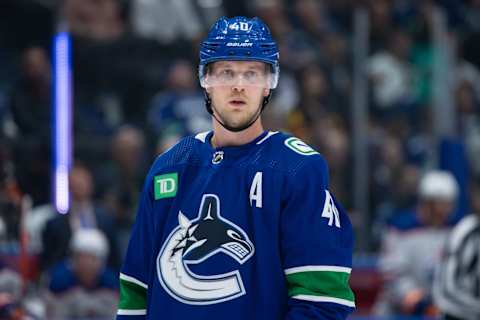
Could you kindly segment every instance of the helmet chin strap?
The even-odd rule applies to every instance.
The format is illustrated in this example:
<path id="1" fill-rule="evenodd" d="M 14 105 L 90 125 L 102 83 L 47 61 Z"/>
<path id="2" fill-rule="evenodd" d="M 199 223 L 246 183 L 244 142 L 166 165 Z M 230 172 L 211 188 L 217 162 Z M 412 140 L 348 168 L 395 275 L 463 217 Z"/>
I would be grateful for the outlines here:
<path id="1" fill-rule="evenodd" d="M 261 107 L 259 108 L 258 109 L 256 116 L 248 123 L 240 127 L 233 127 L 226 124 L 221 121 L 220 120 L 215 114 L 215 109 L 207 92 L 205 90 L 205 105 L 207 110 L 215 119 L 221 126 L 228 130 L 232 132 L 239 132 L 244 130 L 248 128 L 253 125 L 260 116 L 263 111 L 268 103 L 270 99 L 271 95 L 271 91 L 268 96 L 264 97 L 262 103 Z"/>

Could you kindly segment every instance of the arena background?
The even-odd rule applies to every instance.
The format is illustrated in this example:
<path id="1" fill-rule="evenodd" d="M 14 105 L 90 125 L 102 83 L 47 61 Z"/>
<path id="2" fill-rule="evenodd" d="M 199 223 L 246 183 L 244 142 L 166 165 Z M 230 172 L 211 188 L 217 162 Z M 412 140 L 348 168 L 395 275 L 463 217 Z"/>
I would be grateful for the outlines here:
<path id="1" fill-rule="evenodd" d="M 68 281 L 51 269 L 59 262 L 72 257 L 71 235 L 64 226 L 93 226 L 101 230 L 107 240 L 92 237 L 90 249 L 106 257 L 100 262 L 111 268 L 113 276 L 119 270 L 134 217 L 142 181 L 153 159 L 183 136 L 210 129 L 210 118 L 204 109 L 203 94 L 197 81 L 198 45 L 213 22 L 221 16 L 258 16 L 268 24 L 280 48 L 281 78 L 263 118 L 266 127 L 290 132 L 316 148 L 330 164 L 330 189 L 349 212 L 356 234 L 356 245 L 351 284 L 356 295 L 357 311 L 352 319 L 393 319 L 389 316 L 425 318 L 438 318 L 439 313 L 433 302 L 419 312 L 393 311 L 385 313 L 378 311 L 378 302 L 393 279 L 378 264 L 390 248 L 384 245 L 384 237 L 393 226 L 404 225 L 403 218 L 417 209 L 419 180 L 427 171 L 439 169 L 452 173 L 459 187 L 454 210 L 443 227 L 451 228 L 466 214 L 480 211 L 480 127 L 479 116 L 480 82 L 480 1 L 474 0 L 247 0 L 243 1 L 191 0 L 0 0 L 0 7 L 0 314 L 10 319 L 52 319 L 79 302 L 90 312 L 91 318 L 109 318 L 118 297 L 116 284 L 108 275 L 94 303 L 81 293 L 72 298 L 58 293 L 51 280 L 56 276 L 59 287 Z M 62 220 L 56 211 L 86 210 L 85 220 Z M 59 184 L 57 174 L 63 169 L 71 178 Z M 58 44 L 62 39 L 67 41 L 61 53 Z M 62 203 L 58 196 L 62 193 L 68 198 Z M 68 152 L 59 156 L 56 151 Z"/>

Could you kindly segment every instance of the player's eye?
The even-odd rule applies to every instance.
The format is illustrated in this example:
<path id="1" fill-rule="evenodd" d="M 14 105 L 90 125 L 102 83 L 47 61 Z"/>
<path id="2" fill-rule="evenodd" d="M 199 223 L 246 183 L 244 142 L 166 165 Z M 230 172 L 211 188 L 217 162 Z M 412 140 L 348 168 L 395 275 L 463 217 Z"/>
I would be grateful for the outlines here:
<path id="1" fill-rule="evenodd" d="M 258 72 L 251 70 L 250 71 L 246 71 L 244 74 L 245 79 L 249 81 L 255 81 L 259 76 Z"/>
<path id="2" fill-rule="evenodd" d="M 219 72 L 218 76 L 220 79 L 225 80 L 230 80 L 234 78 L 234 74 L 233 70 L 229 69 L 223 69 Z"/>

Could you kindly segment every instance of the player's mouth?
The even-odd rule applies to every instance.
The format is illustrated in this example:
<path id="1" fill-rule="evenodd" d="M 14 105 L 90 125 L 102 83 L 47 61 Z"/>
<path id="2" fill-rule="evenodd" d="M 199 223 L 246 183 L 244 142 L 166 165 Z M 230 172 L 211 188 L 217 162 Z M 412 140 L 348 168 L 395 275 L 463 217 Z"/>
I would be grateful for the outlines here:
<path id="1" fill-rule="evenodd" d="M 229 101 L 229 105 L 230 104 L 236 107 L 241 107 L 246 105 L 246 102 L 244 100 L 238 99 L 233 99 Z"/>

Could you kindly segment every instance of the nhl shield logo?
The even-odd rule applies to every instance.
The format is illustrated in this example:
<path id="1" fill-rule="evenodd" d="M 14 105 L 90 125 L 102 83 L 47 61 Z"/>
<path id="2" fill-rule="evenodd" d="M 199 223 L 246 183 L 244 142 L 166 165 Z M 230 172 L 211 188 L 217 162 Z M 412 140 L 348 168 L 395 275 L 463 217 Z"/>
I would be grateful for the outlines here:
<path id="1" fill-rule="evenodd" d="M 237 298 L 246 293 L 241 276 L 238 270 L 216 275 L 197 275 L 189 269 L 188 265 L 201 263 L 217 253 L 224 253 L 241 264 L 245 263 L 254 253 L 254 246 L 247 235 L 241 228 L 220 215 L 220 202 L 218 196 L 211 194 L 205 194 L 202 199 L 198 216 L 195 220 L 190 220 L 180 211 L 178 215 L 179 224 L 171 233 L 163 245 L 157 258 L 157 275 L 162 286 L 168 294 L 177 300 L 187 304 L 200 305 L 206 305 L 219 303 Z"/>
<path id="2" fill-rule="evenodd" d="M 214 164 L 218 164 L 223 160 L 224 156 L 224 151 L 216 151 L 213 155 L 212 159 L 212 163 Z"/>

